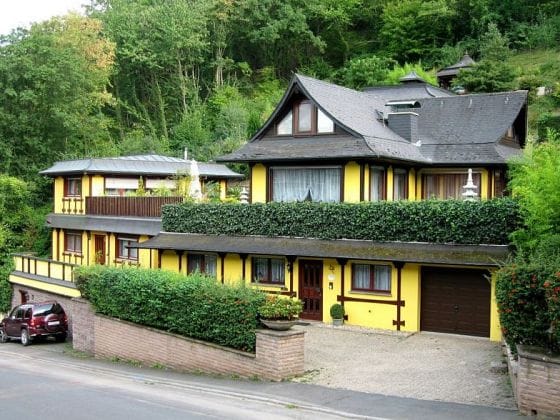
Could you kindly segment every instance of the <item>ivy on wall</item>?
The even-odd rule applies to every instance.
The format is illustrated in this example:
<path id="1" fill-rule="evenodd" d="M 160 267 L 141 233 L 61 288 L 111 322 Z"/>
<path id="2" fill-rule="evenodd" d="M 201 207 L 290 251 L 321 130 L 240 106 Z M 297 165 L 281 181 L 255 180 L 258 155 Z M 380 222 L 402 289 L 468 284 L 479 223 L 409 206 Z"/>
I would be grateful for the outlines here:
<path id="1" fill-rule="evenodd" d="M 342 239 L 469 244 L 507 244 L 509 234 L 517 228 L 519 223 L 518 206 L 513 199 L 504 198 L 485 201 L 473 202 L 450 200 L 446 201 L 396 202 L 340 203 L 310 203 L 200 204 L 186 203 L 164 206 L 162 211 L 163 229 L 168 232 L 237 235 L 250 235 L 300 237 L 324 239 Z"/>

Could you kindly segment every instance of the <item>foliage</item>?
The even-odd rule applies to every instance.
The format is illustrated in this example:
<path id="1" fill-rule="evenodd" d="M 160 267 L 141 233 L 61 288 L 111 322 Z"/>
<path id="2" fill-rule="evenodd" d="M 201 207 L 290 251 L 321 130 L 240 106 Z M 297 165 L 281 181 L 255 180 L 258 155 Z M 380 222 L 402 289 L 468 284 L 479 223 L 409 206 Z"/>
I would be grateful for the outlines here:
<path id="1" fill-rule="evenodd" d="M 264 301 L 265 296 L 262 292 L 239 285 L 235 286 L 223 285 L 210 278 L 197 274 L 186 276 L 160 270 L 152 270 L 136 268 L 114 268 L 102 266 L 81 267 L 75 271 L 76 284 L 83 296 L 90 300 L 96 312 L 109 316 L 238 349 L 248 351 L 255 351 L 255 330 L 258 326 L 257 313 Z"/>
<path id="2" fill-rule="evenodd" d="M 504 336 L 510 344 L 522 343 L 556 347 L 560 349 L 560 185 L 557 175 L 560 167 L 560 139 L 557 133 L 549 132 L 548 141 L 527 147 L 522 158 L 512 163 L 510 171 L 511 177 L 510 188 L 518 200 L 523 223 L 511 237 L 517 249 L 516 259 L 499 270 L 496 294 Z M 549 344 L 547 329 L 553 327 L 554 339 Z"/>
<path id="3" fill-rule="evenodd" d="M 344 306 L 338 303 L 334 303 L 330 308 L 330 314 L 333 319 L 343 319 L 345 314 L 345 311 Z"/>
<path id="4" fill-rule="evenodd" d="M 452 38 L 452 23 L 455 17 L 455 11 L 446 0 L 403 0 L 398 2 L 388 2 L 383 10 L 382 20 L 383 24 L 381 31 L 384 41 L 386 51 L 394 58 L 401 62 L 407 61 L 428 60 L 437 55 L 437 50 Z"/>
<path id="5" fill-rule="evenodd" d="M 338 78 L 338 82 L 344 86 L 359 90 L 365 87 L 385 84 L 391 68 L 397 62 L 387 58 L 374 55 L 354 58 L 348 61 L 343 68 L 339 71 Z"/>
<path id="6" fill-rule="evenodd" d="M 326 239 L 357 239 L 381 241 L 411 241 L 445 243 L 484 244 L 507 244 L 509 234 L 518 226 L 517 203 L 509 199 L 496 199 L 482 202 L 448 201 L 396 202 L 346 203 L 306 203 L 228 204 L 192 204 L 190 203 L 163 206 L 163 230 L 169 232 L 212 234 L 304 237 Z"/>
<path id="7" fill-rule="evenodd" d="M 549 265 L 533 264 L 522 263 L 512 263 L 500 269 L 497 273 L 496 297 L 499 308 L 500 321 L 503 335 L 510 346 L 515 351 L 515 344 L 527 344 L 548 347 L 548 337 L 546 330 L 550 327 L 553 314 L 549 310 L 547 303 L 547 292 L 550 300 L 554 297 L 557 303 L 560 288 L 556 289 L 558 285 L 558 278 Z M 560 318 L 559 307 L 555 307 L 555 314 L 556 324 Z"/>
<path id="8" fill-rule="evenodd" d="M 515 89 L 515 78 L 516 74 L 513 68 L 504 62 L 500 61 L 481 60 L 473 67 L 469 69 L 462 69 L 456 79 L 453 80 L 453 86 L 462 86 L 469 92 L 501 92 Z"/>
<path id="9" fill-rule="evenodd" d="M 66 156 L 80 156 L 111 155 L 116 152 L 109 134 L 110 118 L 102 112 L 111 108 L 114 98 L 106 91 L 113 68 L 114 45 L 101 36 L 101 23 L 96 20 L 72 14 L 62 18 L 55 18 L 40 24 L 33 25 L 29 31 L 18 30 L 0 40 L 0 87 L 3 93 L 0 97 L 0 151 L 3 157 L 0 161 L 0 171 L 29 180 L 37 178 L 37 172 L 53 162 Z"/>
<path id="10" fill-rule="evenodd" d="M 518 199 L 521 213 L 524 223 L 523 228 L 514 234 L 514 241 L 520 249 L 529 252 L 534 250 L 543 238 L 560 234 L 560 180 L 558 176 L 560 169 L 560 135 L 555 132 L 549 131 L 548 141 L 535 145 L 527 145 L 523 157 L 513 162 L 510 166 L 511 181 L 509 185 L 513 195 Z"/>
<path id="11" fill-rule="evenodd" d="M 303 308 L 303 304 L 301 300 L 284 297 L 276 295 L 267 295 L 264 302 L 259 306 L 258 312 L 259 316 L 264 319 L 279 320 L 290 320 L 297 319 Z"/>
<path id="12" fill-rule="evenodd" d="M 395 85 L 400 83 L 400 79 L 411 72 L 415 72 L 423 79 L 429 83 L 433 85 L 437 85 L 437 81 L 434 71 L 427 71 L 423 68 L 421 63 L 413 64 L 405 63 L 401 66 L 396 64 L 393 69 L 389 72 L 385 83 Z"/>

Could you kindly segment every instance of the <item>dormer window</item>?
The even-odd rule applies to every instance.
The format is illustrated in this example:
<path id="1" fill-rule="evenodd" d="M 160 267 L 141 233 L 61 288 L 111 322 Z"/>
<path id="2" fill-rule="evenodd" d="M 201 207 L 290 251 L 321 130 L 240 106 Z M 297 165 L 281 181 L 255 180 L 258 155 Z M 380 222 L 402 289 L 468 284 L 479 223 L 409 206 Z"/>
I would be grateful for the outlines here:
<path id="1" fill-rule="evenodd" d="M 294 103 L 292 110 L 289 111 L 276 126 L 276 134 L 280 136 L 284 135 L 288 136 L 293 135 L 306 135 L 327 134 L 334 133 L 334 123 L 326 114 L 316 107 L 308 100 L 303 100 L 298 102 Z"/>

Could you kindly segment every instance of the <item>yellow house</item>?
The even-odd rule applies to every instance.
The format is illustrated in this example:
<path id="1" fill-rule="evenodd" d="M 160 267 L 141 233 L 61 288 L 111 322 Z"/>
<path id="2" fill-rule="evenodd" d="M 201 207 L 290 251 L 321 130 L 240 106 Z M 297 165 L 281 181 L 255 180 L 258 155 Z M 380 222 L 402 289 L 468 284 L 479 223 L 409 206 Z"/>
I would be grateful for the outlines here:
<path id="1" fill-rule="evenodd" d="M 349 202 L 439 199 L 463 199 L 470 169 L 472 179 L 471 194 L 482 200 L 503 196 L 505 187 L 506 159 L 519 153 L 525 142 L 527 121 L 527 93 L 523 92 L 458 96 L 427 84 L 414 74 L 409 74 L 400 86 L 373 88 L 360 92 L 299 75 L 294 77 L 283 98 L 270 118 L 249 142 L 238 150 L 217 160 L 223 162 L 247 163 L 250 167 L 250 202 L 297 201 Z M 434 244 L 430 243 L 375 243 L 370 241 L 340 240 L 323 241 L 311 238 L 293 238 L 217 235 L 162 232 L 139 247 L 159 252 L 158 267 L 188 272 L 191 267 L 200 267 L 224 282 L 241 280 L 270 292 L 294 296 L 305 302 L 302 318 L 330 322 L 329 307 L 336 302 L 344 305 L 348 324 L 393 330 L 416 331 L 423 330 L 483 336 L 497 341 L 501 337 L 494 294 L 495 279 L 492 272 L 507 253 L 507 246 Z"/>
<path id="2" fill-rule="evenodd" d="M 329 307 L 336 302 L 344 305 L 348 324 L 400 331 L 432 331 L 483 336 L 497 341 L 501 337 L 495 300 L 493 269 L 507 254 L 507 246 L 478 244 L 462 245 L 298 238 L 218 235 L 162 232 L 158 203 L 126 203 L 127 209 L 135 208 L 135 215 L 89 213 L 95 208 L 111 209 L 111 190 L 128 189 L 127 175 L 107 179 L 107 172 L 77 171 L 79 186 L 55 166 L 44 173 L 55 177 L 55 211 L 47 220 L 53 228 L 53 257 L 50 263 L 24 256 L 17 257 L 11 281 L 21 291 L 46 284 L 52 273 L 71 275 L 71 264 L 133 264 L 187 273 L 199 270 L 225 283 L 241 281 L 269 292 L 297 297 L 305 303 L 302 318 L 330 322 Z M 518 154 L 525 142 L 527 122 L 527 92 L 458 96 L 427 84 L 414 74 L 406 76 L 400 86 L 373 88 L 360 92 L 296 74 L 271 117 L 246 145 L 218 161 L 244 163 L 250 166 L 249 199 L 251 203 L 286 201 L 359 202 L 385 200 L 462 199 L 467 181 L 472 181 L 469 192 L 481 200 L 503 196 L 506 178 L 506 158 Z M 48 287 L 70 287 L 67 282 L 50 282 Z M 238 175 L 220 172 L 224 180 Z M 114 197 L 123 199 L 154 198 L 160 197 Z M 111 164 L 118 166 L 124 163 L 115 159 Z M 145 173 L 143 181 L 147 187 L 149 176 Z M 155 162 L 153 169 L 164 164 Z"/>

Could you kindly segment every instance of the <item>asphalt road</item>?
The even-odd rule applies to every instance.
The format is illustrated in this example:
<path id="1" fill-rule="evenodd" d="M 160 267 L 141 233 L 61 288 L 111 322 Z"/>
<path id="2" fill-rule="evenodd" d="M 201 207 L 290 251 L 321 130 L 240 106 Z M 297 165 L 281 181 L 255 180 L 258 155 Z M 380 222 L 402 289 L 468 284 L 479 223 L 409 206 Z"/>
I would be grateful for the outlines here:
<path id="1" fill-rule="evenodd" d="M 317 418 L 317 413 L 267 401 L 261 402 L 205 390 L 189 389 L 153 381 L 149 378 L 139 375 L 122 375 L 97 369 L 88 369 L 83 366 L 57 361 L 46 362 L 42 357 L 37 356 L 38 350 L 46 350 L 50 344 L 39 344 L 25 349 L 15 342 L 0 346 L 0 418 L 7 419 L 39 418 L 43 420 L 58 419 L 132 419 L 136 420 L 199 419 L 217 418 L 224 419 L 254 419 Z M 321 418 L 339 418 L 339 416 L 322 413 Z"/>
<path id="2" fill-rule="evenodd" d="M 87 420 L 110 419 L 141 420 L 218 418 L 223 419 L 328 419 L 346 418 L 435 420 L 458 419 L 476 419 L 501 420 L 518 418 L 518 412 L 491 407 L 412 399 L 359 392 L 301 383 L 256 381 L 188 374 L 87 357 L 73 352 L 70 344 L 38 343 L 23 348 L 18 342 L 0 344 L 0 419 L 27 418 Z"/>

